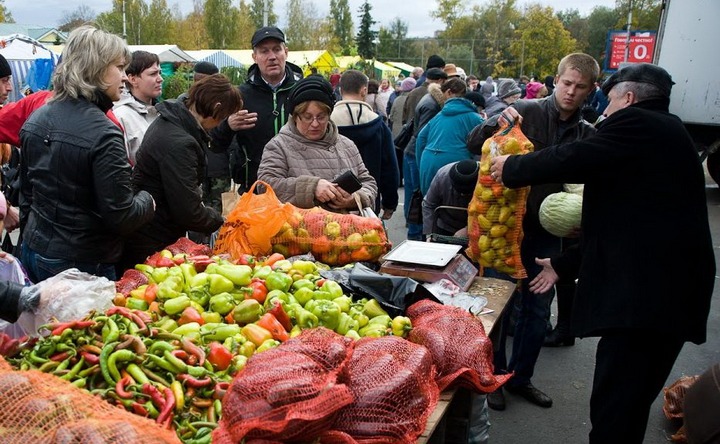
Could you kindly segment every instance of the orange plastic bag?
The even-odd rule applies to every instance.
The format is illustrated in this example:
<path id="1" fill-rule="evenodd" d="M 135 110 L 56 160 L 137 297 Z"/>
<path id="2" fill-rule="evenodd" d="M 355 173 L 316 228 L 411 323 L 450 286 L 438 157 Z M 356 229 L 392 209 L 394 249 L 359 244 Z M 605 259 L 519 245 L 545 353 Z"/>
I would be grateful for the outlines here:
<path id="1" fill-rule="evenodd" d="M 294 207 L 293 214 L 281 228 L 271 242 L 273 251 L 281 253 L 287 257 L 311 252 L 316 259 L 331 266 L 339 266 L 362 261 L 374 262 L 390 250 L 391 245 L 382 222 L 379 218 L 366 217 L 350 214 L 334 213 L 318 207 L 303 209 Z"/>
<path id="2" fill-rule="evenodd" d="M 526 199 L 530 187 L 515 189 L 506 188 L 491 177 L 490 173 L 491 159 L 496 156 L 510 154 L 525 154 L 533 150 L 533 145 L 522 132 L 519 125 L 502 126 L 491 138 L 485 141 L 482 148 L 478 180 L 473 197 L 468 207 L 468 229 L 469 245 L 466 251 L 469 258 L 478 262 L 481 267 L 481 276 L 484 268 L 491 268 L 516 278 L 526 278 L 527 274 L 522 264 L 520 253 L 520 246 L 523 234 L 522 223 L 526 208 Z"/>
<path id="3" fill-rule="evenodd" d="M 237 260 L 242 254 L 267 255 L 272 251 L 271 240 L 293 213 L 293 206 L 288 203 L 282 203 L 268 184 L 261 181 L 256 181 L 247 193 L 242 195 L 234 209 L 230 212 L 217 237 L 214 249 L 215 254 L 227 253 Z M 255 194 L 254 190 L 259 183 L 265 186 L 265 194 Z"/>

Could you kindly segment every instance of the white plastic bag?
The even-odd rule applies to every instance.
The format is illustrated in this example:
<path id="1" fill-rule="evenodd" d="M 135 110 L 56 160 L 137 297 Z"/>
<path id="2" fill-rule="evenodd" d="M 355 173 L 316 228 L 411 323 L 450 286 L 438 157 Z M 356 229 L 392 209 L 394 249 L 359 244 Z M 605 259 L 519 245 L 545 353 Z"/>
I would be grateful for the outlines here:
<path id="1" fill-rule="evenodd" d="M 0 279 L 7 281 L 24 285 L 26 284 L 26 277 L 22 268 L 19 262 L 15 257 L 8 253 L 5 257 L 0 258 Z M 17 323 L 10 323 L 0 319 L 0 333 L 5 334 L 14 339 L 20 338 L 26 334 L 25 330 Z"/>
<path id="2" fill-rule="evenodd" d="M 60 322 L 67 322 L 84 318 L 91 311 L 103 311 L 111 307 L 115 292 L 115 283 L 104 277 L 95 276 L 72 268 L 37 284 L 40 288 L 41 298 L 40 307 L 33 313 L 23 313 L 18 321 L 22 328 L 31 336 L 38 336 L 39 327 L 50 322 L 54 319 Z"/>

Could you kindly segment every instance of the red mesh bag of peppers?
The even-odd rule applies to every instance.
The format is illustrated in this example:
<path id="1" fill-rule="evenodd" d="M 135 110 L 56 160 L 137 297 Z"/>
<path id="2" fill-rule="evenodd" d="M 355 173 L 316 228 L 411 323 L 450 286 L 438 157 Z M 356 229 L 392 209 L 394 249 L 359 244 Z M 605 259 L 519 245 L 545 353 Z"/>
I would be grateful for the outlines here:
<path id="1" fill-rule="evenodd" d="M 390 244 L 382 222 L 379 218 L 362 217 L 354 214 L 344 214 L 331 212 L 318 207 L 307 209 L 302 209 L 294 207 L 294 211 L 280 230 L 271 240 L 273 252 L 278 252 L 287 257 L 311 252 L 316 259 L 329 265 L 339 266 L 354 262 L 375 261 L 390 250 Z"/>

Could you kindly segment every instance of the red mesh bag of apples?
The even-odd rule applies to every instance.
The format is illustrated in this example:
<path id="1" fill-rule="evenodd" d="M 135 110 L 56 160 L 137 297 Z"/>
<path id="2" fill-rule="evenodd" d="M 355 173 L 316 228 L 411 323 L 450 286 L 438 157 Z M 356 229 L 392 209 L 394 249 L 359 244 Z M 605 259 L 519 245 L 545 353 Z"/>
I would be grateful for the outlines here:
<path id="1" fill-rule="evenodd" d="M 381 338 L 366 337 L 357 341 L 351 358 L 339 378 L 339 382 L 345 383 L 353 393 L 355 401 L 341 410 L 332 428 L 320 436 L 320 441 L 325 444 L 353 443 L 366 444 L 397 443 L 415 443 L 424 430 L 429 416 L 437 404 L 440 390 L 434 380 L 435 368 L 430 352 L 426 348 L 395 336 L 386 336 Z"/>
<path id="2" fill-rule="evenodd" d="M 430 352 L 437 370 L 437 383 L 441 391 L 452 385 L 460 385 L 484 393 L 490 393 L 506 382 L 513 375 L 493 375 L 493 346 L 486 334 L 481 320 L 461 308 L 443 305 L 429 300 L 422 300 L 410 306 L 406 313 L 411 319 L 413 328 L 409 334 L 408 340 L 426 347 Z"/>
<path id="3" fill-rule="evenodd" d="M 248 361 L 244 369 L 237 374 L 223 399 L 223 413 L 218 427 L 213 433 L 213 443 L 229 443 L 250 442 L 254 440 L 291 442 L 296 441 L 311 442 L 324 431 L 330 429 L 340 409 L 353 402 L 353 395 L 346 385 L 338 383 L 337 379 L 352 352 L 353 340 L 339 335 L 327 329 L 321 327 L 303 331 L 300 335 L 287 341 L 280 346 L 252 356 Z"/>
<path id="4" fill-rule="evenodd" d="M 375 261 L 388 252 L 391 246 L 382 222 L 379 218 L 363 217 L 352 214 L 344 214 L 331 212 L 318 207 L 303 209 L 295 207 L 292 214 L 271 241 L 273 251 L 288 257 L 311 252 L 316 259 L 329 265 L 345 265 L 352 262 Z"/>

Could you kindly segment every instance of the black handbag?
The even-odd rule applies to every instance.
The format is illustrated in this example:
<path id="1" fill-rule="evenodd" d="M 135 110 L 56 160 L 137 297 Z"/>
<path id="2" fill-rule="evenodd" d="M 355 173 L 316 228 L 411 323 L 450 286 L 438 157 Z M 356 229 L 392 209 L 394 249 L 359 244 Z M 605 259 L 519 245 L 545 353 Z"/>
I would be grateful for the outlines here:
<path id="1" fill-rule="evenodd" d="M 398 148 L 404 150 L 407 146 L 412 138 L 414 131 L 414 125 L 413 118 L 404 124 L 402 128 L 398 134 L 394 139 L 394 145 Z"/>
<path id="2" fill-rule="evenodd" d="M 423 222 L 422 206 L 423 196 L 420 189 L 416 189 L 413 193 L 410 201 L 408 213 L 407 222 L 413 224 L 422 224 Z"/>

